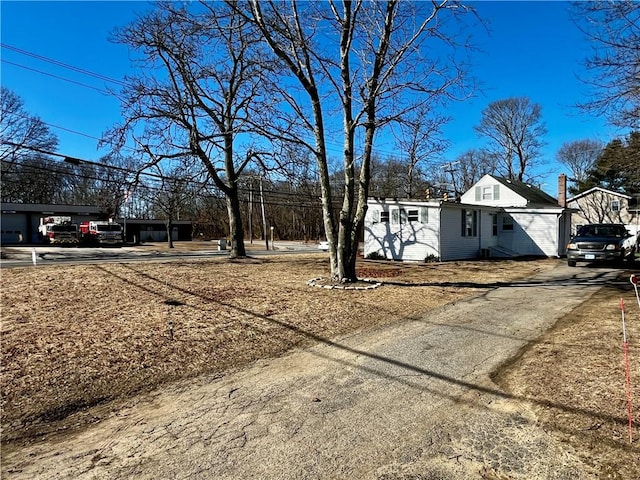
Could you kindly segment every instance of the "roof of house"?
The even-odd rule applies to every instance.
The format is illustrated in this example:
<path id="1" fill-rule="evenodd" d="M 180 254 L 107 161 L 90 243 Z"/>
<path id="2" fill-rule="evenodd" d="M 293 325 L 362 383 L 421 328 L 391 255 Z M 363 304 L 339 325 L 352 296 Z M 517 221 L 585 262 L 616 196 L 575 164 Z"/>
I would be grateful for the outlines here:
<path id="1" fill-rule="evenodd" d="M 495 176 L 492 175 L 493 178 L 502 184 L 527 200 L 527 203 L 534 204 L 559 206 L 557 199 L 551 196 L 540 189 L 530 184 L 518 181 Z"/>
<path id="2" fill-rule="evenodd" d="M 598 191 L 612 195 L 622 197 L 628 199 L 633 198 L 629 195 L 628 195 L 610 190 L 600 187 L 594 187 L 567 199 L 567 202 L 574 201 L 578 199 L 588 195 L 594 192 L 594 191 Z"/>

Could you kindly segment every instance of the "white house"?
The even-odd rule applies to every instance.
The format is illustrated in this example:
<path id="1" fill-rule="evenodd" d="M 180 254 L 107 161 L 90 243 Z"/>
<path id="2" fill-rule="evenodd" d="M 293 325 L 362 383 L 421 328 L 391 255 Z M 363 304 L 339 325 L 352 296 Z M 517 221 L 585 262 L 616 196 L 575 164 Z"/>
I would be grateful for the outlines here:
<path id="1" fill-rule="evenodd" d="M 510 257 L 531 255 L 544 256 L 559 256 L 565 254 L 570 232 L 570 210 L 559 205 L 555 199 L 534 186 L 489 175 L 485 175 L 461 197 L 460 203 L 437 200 L 425 200 L 369 199 L 367 215 L 365 219 L 364 250 L 365 257 L 377 254 L 387 259 L 424 261 L 429 258 L 437 258 L 443 261 L 484 257 Z"/>

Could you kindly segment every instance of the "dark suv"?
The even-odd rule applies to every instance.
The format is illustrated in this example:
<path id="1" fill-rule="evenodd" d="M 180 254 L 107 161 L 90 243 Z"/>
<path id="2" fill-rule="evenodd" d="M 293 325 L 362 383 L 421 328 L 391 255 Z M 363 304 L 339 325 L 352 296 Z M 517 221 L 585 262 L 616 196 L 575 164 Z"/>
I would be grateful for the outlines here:
<path id="1" fill-rule="evenodd" d="M 593 262 L 612 261 L 621 263 L 628 258 L 633 259 L 635 252 L 635 243 L 628 241 L 632 236 L 626 229 L 624 224 L 590 224 L 579 227 L 576 235 L 567 246 L 567 259 L 569 267 L 574 267 L 578 261 L 587 262 Z"/>

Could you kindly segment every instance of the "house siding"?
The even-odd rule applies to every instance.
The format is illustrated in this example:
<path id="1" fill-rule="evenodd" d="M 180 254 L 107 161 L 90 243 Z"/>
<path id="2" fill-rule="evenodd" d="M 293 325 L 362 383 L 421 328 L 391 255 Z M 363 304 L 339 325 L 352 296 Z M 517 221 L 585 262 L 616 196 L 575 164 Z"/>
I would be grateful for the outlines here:
<path id="1" fill-rule="evenodd" d="M 515 206 L 525 206 L 527 202 L 526 199 L 511 190 L 490 175 L 485 175 L 470 189 L 461 196 L 461 203 L 491 206 L 502 206 L 506 207 Z M 492 199 L 482 199 L 482 191 L 484 187 L 489 187 Z"/>
<path id="2" fill-rule="evenodd" d="M 499 246 L 509 249 L 516 252 L 521 255 L 551 256 L 555 256 L 559 255 L 559 221 L 558 214 L 552 213 L 513 211 L 506 211 L 505 213 L 513 218 L 514 228 L 512 232 L 501 232 Z"/>
<path id="3" fill-rule="evenodd" d="M 441 213 L 441 233 L 440 237 L 441 253 L 441 261 L 447 261 L 465 259 L 478 258 L 480 254 L 483 216 L 480 208 L 474 208 L 473 206 L 467 205 L 462 208 L 458 205 L 443 205 Z M 477 235 L 468 237 L 462 235 L 462 211 L 465 210 L 474 210 L 478 212 L 478 216 Z"/>
<path id="4" fill-rule="evenodd" d="M 377 201 L 370 202 L 365 221 L 364 244 L 364 256 L 367 257 L 373 254 L 378 254 L 388 259 L 424 261 L 428 256 L 440 257 L 439 245 L 440 225 L 439 220 L 440 212 L 439 203 L 414 202 L 410 203 L 394 202 L 384 202 Z M 427 209 L 427 222 L 418 221 L 402 223 L 392 223 L 392 210 L 402 208 L 406 210 L 415 209 Z M 377 211 L 378 215 L 382 211 L 389 211 L 389 222 L 375 221 Z"/>
<path id="5" fill-rule="evenodd" d="M 591 223 L 620 223 L 625 224 L 627 228 L 632 234 L 639 230 L 638 222 L 639 222 L 638 212 L 629 208 L 629 196 L 610 191 L 596 187 L 568 200 L 568 207 L 575 210 L 571 217 L 572 229 L 572 233 L 575 234 L 579 226 Z M 618 210 L 613 210 L 613 201 L 617 202 Z"/>

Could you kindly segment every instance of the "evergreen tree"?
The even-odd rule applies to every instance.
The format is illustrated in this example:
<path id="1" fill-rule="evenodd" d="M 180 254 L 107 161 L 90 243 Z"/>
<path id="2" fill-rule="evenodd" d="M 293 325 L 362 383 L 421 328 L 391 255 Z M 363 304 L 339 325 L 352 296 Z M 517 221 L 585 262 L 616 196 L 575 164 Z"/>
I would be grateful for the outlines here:
<path id="1" fill-rule="evenodd" d="M 579 191 L 584 191 L 597 186 L 611 190 L 628 194 L 635 194 L 640 193 L 640 131 L 630 133 L 626 140 L 615 139 L 608 143 L 597 159 L 594 166 L 588 173 L 587 177 L 577 185 Z"/>

